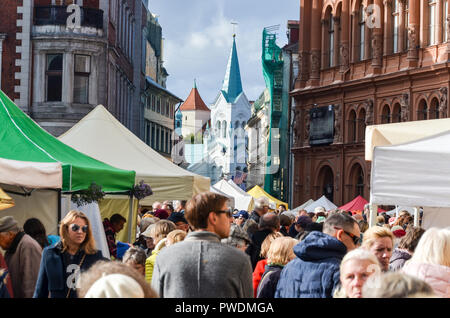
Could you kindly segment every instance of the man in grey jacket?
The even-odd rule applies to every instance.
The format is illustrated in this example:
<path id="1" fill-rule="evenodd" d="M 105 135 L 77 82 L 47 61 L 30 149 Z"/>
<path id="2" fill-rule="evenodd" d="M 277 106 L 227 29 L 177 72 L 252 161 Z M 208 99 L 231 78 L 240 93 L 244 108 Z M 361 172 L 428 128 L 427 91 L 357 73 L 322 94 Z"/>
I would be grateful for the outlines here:
<path id="1" fill-rule="evenodd" d="M 13 292 L 15 298 L 32 298 L 34 291 L 39 271 L 42 249 L 40 245 L 35 240 L 20 229 L 16 220 L 10 216 L 0 218 L 0 247 L 6 251 L 5 258 L 9 271 L 12 284 Z"/>
<path id="2" fill-rule="evenodd" d="M 189 223 L 195 230 L 187 235 L 184 241 L 174 244 L 160 251 L 156 260 L 151 285 L 161 298 L 251 298 L 253 294 L 252 281 L 252 269 L 249 257 L 241 250 L 222 244 L 220 240 L 229 236 L 232 215 L 228 205 L 228 198 L 212 192 L 206 192 L 194 196 L 186 205 L 185 216 Z"/>

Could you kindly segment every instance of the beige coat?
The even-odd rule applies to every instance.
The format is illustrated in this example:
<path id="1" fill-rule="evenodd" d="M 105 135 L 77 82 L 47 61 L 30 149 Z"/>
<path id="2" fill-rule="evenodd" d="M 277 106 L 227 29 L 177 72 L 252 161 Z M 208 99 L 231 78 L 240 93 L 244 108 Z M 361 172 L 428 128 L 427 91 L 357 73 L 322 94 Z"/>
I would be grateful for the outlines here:
<path id="1" fill-rule="evenodd" d="M 26 234 L 25 233 L 18 243 L 14 240 L 12 245 L 5 254 L 5 258 L 10 274 L 14 294 L 14 298 L 32 298 L 34 291 L 39 271 L 42 251 L 41 247 L 33 238 Z"/>

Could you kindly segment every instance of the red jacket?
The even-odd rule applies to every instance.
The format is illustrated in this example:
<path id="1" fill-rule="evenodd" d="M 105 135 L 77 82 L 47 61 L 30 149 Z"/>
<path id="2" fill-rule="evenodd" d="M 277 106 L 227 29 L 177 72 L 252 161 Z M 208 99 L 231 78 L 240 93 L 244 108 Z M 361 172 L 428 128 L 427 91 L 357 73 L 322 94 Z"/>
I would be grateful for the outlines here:
<path id="1" fill-rule="evenodd" d="M 258 261 L 253 273 L 253 285 L 254 297 L 256 298 L 257 293 L 257 289 L 263 275 L 265 271 L 265 267 L 267 264 L 267 259 L 263 259 L 263 260 Z"/>
<path id="2" fill-rule="evenodd" d="M 13 292 L 11 280 L 10 276 L 8 274 L 6 284 L 10 297 L 13 298 Z M 6 263 L 1 253 L 0 254 L 0 269 L 8 270 L 7 264 Z"/>

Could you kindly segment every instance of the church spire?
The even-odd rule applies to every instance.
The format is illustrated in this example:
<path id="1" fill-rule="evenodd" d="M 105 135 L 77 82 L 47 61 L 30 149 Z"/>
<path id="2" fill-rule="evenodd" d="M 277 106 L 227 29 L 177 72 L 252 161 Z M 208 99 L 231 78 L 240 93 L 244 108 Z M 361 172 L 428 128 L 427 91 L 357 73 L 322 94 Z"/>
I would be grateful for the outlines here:
<path id="1" fill-rule="evenodd" d="M 228 103 L 234 103 L 236 99 L 242 92 L 242 85 L 238 58 L 235 39 L 236 35 L 233 33 L 233 43 L 231 51 L 229 58 L 225 76 L 223 83 L 222 92 Z"/>

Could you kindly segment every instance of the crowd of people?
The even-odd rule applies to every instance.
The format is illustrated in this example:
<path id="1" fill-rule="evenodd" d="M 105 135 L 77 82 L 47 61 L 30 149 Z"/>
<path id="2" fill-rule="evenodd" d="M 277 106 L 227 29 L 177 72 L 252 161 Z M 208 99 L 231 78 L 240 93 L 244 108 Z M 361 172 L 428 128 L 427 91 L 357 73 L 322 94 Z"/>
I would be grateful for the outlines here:
<path id="1" fill-rule="evenodd" d="M 301 210 L 294 213 L 281 206 L 276 210 L 270 209 L 269 199 L 263 197 L 256 199 L 253 211 L 230 210 L 228 198 L 216 193 L 207 192 L 193 196 L 191 200 L 155 202 L 150 208 L 139 208 L 136 241 L 124 244 L 117 241 L 116 234 L 122 230 L 127 220 L 118 213 L 102 220 L 110 257 L 106 258 L 96 247 L 91 222 L 85 214 L 79 211 L 70 211 L 60 222 L 58 236 L 47 236 L 44 225 L 35 218 L 26 221 L 22 228 L 12 216 L 0 218 L 0 247 L 5 251 L 4 258 L 0 252 L 0 298 L 203 298 L 369 298 L 450 297 L 450 228 L 432 228 L 425 230 L 414 225 L 414 218 L 405 210 L 396 217 L 379 214 L 376 226 L 368 227 L 366 210 L 362 214 L 338 210 L 327 211 L 319 206 L 312 212 Z"/>

